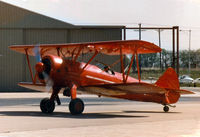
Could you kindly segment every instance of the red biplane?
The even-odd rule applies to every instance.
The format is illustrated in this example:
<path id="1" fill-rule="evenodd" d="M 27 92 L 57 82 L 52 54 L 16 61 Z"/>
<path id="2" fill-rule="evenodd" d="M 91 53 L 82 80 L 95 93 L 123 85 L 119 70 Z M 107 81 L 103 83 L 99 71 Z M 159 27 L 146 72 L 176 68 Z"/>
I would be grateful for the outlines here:
<path id="1" fill-rule="evenodd" d="M 161 48 L 149 42 L 138 40 L 126 40 L 124 41 L 117 41 L 95 42 L 83 43 L 61 44 L 42 44 L 37 46 L 33 45 L 18 45 L 10 46 L 11 49 L 21 53 L 26 54 L 27 59 L 32 80 L 32 82 L 23 82 L 19 83 L 20 86 L 35 90 L 44 91 L 48 89 L 44 88 L 50 83 L 52 92 L 50 98 L 44 98 L 40 103 L 40 108 L 43 113 L 53 113 L 55 106 L 55 100 L 59 106 L 61 104 L 58 95 L 61 89 L 64 89 L 63 95 L 71 97 L 71 100 L 69 104 L 69 109 L 72 114 L 81 114 L 84 109 L 84 104 L 82 100 L 77 97 L 77 87 L 81 92 L 86 93 L 95 94 L 99 96 L 103 96 L 124 99 L 148 102 L 153 102 L 161 104 L 164 106 L 163 110 L 168 113 L 170 104 L 173 104 L 177 102 L 181 94 L 192 94 L 193 92 L 180 89 L 177 75 L 173 68 L 168 68 L 165 73 L 161 76 L 155 84 L 149 84 L 141 81 L 139 67 L 138 55 L 141 54 L 156 53 L 161 52 Z M 100 67 L 90 64 L 99 53 L 109 55 L 119 55 L 119 60 L 121 68 L 121 73 L 113 71 L 111 67 L 102 63 L 105 67 Z M 35 66 L 36 73 L 33 75 L 29 59 L 29 55 L 34 56 L 39 56 L 41 58 Z M 129 76 L 132 65 L 135 58 L 136 59 L 138 74 L 138 79 Z M 127 72 L 125 72 L 124 57 L 127 54 L 133 54 Z M 92 54 L 91 58 L 86 62 L 78 61 L 78 57 L 84 54 L 88 54 L 88 53 Z"/>

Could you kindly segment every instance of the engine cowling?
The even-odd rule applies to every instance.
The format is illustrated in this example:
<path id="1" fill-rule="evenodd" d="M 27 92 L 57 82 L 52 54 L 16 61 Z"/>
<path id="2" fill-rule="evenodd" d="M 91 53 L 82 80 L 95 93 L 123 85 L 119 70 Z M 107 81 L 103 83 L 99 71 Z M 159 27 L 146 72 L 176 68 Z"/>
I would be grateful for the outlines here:
<path id="1" fill-rule="evenodd" d="M 35 66 L 36 71 L 39 79 L 41 81 L 39 82 L 46 83 L 46 80 L 50 78 L 51 79 L 54 81 L 54 74 L 59 71 L 60 68 L 63 62 L 63 59 L 61 57 L 50 55 L 45 56 L 43 57 L 41 62 L 38 62 Z"/>

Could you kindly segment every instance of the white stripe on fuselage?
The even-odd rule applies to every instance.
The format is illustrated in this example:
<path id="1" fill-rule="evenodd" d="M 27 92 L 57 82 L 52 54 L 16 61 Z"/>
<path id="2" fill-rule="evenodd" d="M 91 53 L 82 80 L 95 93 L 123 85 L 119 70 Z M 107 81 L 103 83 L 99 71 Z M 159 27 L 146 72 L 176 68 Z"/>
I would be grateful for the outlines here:
<path id="1" fill-rule="evenodd" d="M 103 82 L 112 83 L 116 83 L 114 82 L 103 79 L 91 76 L 87 75 L 86 76 L 86 77 L 94 80 L 98 80 Z"/>

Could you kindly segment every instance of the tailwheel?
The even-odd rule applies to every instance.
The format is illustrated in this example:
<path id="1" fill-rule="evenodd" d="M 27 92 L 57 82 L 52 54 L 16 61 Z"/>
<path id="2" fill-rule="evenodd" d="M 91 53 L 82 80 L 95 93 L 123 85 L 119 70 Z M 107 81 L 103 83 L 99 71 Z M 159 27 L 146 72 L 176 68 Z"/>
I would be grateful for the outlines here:
<path id="1" fill-rule="evenodd" d="M 40 104 L 40 108 L 43 113 L 52 113 L 54 111 L 55 107 L 55 102 L 49 99 L 49 98 L 45 98 L 41 100 Z"/>
<path id="2" fill-rule="evenodd" d="M 81 113 L 83 112 L 84 108 L 84 104 L 82 100 L 78 98 L 74 99 L 73 98 L 70 102 L 69 107 L 69 109 L 72 115 L 82 114 Z"/>
<path id="3" fill-rule="evenodd" d="M 163 108 L 164 112 L 168 112 L 169 111 L 169 107 L 165 105 Z"/>

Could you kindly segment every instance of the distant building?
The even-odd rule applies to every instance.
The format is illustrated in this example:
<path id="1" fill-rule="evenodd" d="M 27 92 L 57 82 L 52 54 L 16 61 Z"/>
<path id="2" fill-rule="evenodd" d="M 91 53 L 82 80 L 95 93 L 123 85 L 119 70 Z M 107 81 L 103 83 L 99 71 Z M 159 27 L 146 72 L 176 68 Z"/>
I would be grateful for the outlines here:
<path id="1" fill-rule="evenodd" d="M 0 91 L 25 91 L 25 89 L 18 86 L 17 83 L 23 81 L 30 81 L 30 76 L 27 64 L 25 55 L 20 54 L 10 50 L 7 46 L 18 44 L 18 45 L 25 44 L 61 43 L 68 43 L 83 42 L 96 41 L 119 40 L 122 38 L 122 27 L 118 26 L 78 26 L 58 20 L 24 9 L 8 4 L 4 2 L 0 1 L 0 61 L 1 65 L 0 66 Z M 116 57 L 111 57 L 107 59 L 107 63 L 112 63 L 114 58 L 116 59 Z M 34 67 L 35 61 L 33 57 L 31 58 L 33 69 Z M 103 61 L 104 56 L 99 56 L 98 59 Z"/>

